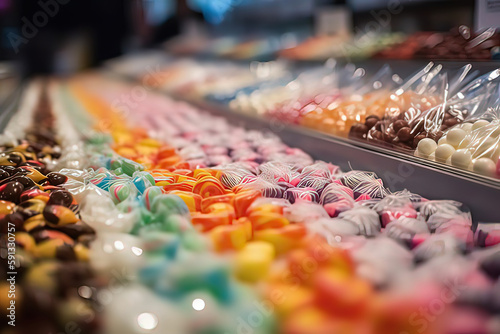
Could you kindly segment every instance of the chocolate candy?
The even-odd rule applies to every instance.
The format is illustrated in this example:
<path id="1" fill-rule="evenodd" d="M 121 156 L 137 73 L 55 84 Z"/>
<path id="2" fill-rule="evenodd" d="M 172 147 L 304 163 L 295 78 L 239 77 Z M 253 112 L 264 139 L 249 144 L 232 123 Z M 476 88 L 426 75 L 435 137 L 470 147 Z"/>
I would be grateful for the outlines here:
<path id="1" fill-rule="evenodd" d="M 13 181 L 0 186 L 0 199 L 16 203 L 18 203 L 21 195 L 24 190 L 24 188 L 23 184 L 17 181 Z"/>
<path id="2" fill-rule="evenodd" d="M 72 224 L 78 222 L 78 218 L 76 216 L 73 211 L 66 207 L 59 205 L 47 205 L 43 211 L 43 216 L 46 221 L 53 226 L 57 226 L 61 225 Z"/>
<path id="3" fill-rule="evenodd" d="M 55 190 L 50 193 L 50 196 L 47 205 L 59 205 L 67 207 L 70 207 L 72 203 L 73 204 L 74 200 L 72 194 L 65 190 Z"/>
<path id="4" fill-rule="evenodd" d="M 68 177 L 59 173 L 52 172 L 48 174 L 47 175 L 48 181 L 49 181 L 51 185 L 57 186 L 63 184 L 67 181 Z"/>

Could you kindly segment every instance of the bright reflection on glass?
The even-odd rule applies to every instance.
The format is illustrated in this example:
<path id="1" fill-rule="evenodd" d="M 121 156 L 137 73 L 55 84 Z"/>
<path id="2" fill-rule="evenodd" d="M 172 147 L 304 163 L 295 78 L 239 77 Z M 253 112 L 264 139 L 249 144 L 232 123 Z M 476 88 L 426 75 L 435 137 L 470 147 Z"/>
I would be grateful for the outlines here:
<path id="1" fill-rule="evenodd" d="M 78 289 L 78 294 L 83 298 L 87 299 L 91 297 L 92 295 L 92 289 L 90 287 L 86 286 L 80 286 Z"/>
<path id="2" fill-rule="evenodd" d="M 193 309 L 200 311 L 204 309 L 205 307 L 205 303 L 203 299 L 198 299 L 200 298 L 193 300 L 192 305 Z"/>
<path id="3" fill-rule="evenodd" d="M 138 324 L 142 329 L 151 330 L 157 327 L 158 321 L 157 317 L 153 314 L 149 313 L 143 313 L 138 316 L 137 321 Z"/>
<path id="4" fill-rule="evenodd" d="M 117 240 L 117 241 L 114 242 L 114 247 L 118 250 L 122 250 L 124 249 L 124 245 L 122 241 Z"/>
<path id="5" fill-rule="evenodd" d="M 131 249 L 133 253 L 137 256 L 140 256 L 143 252 L 144 251 L 140 248 L 136 247 L 132 247 Z"/>

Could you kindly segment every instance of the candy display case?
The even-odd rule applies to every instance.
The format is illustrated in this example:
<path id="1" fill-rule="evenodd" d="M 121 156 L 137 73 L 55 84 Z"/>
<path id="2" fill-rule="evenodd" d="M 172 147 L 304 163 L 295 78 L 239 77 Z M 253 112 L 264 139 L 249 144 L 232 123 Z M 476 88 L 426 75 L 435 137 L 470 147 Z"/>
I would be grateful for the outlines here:
<path id="1" fill-rule="evenodd" d="M 302 148 L 317 158 L 326 160 L 340 159 L 343 168 L 349 168 L 349 163 L 355 168 L 369 164 L 378 174 L 390 179 L 396 189 L 416 189 L 423 194 L 433 194 L 440 198 L 451 198 L 468 204 L 480 221 L 494 221 L 499 218 L 492 208 L 500 187 L 498 179 L 492 176 L 492 163 L 480 161 L 476 169 L 471 166 L 470 171 L 465 170 L 460 166 L 433 157 L 430 162 L 427 155 L 418 153 L 417 145 L 412 150 L 383 145 L 373 145 L 373 142 L 360 142 L 357 137 L 346 138 L 348 129 L 343 133 L 327 131 L 319 129 L 321 133 L 304 128 L 309 126 L 285 109 L 286 113 L 276 113 L 274 98 L 291 99 L 290 105 L 298 99 L 294 96 L 298 91 L 293 89 L 272 95 L 264 92 L 274 92 L 280 84 L 278 79 L 277 84 L 269 83 L 262 90 L 262 96 L 255 95 L 260 89 L 240 90 L 235 93 L 198 94 L 186 95 L 181 91 L 159 84 L 159 88 L 176 97 L 185 99 L 221 116 L 227 117 L 237 124 L 252 124 L 256 128 L 275 132 L 288 144 Z M 338 77 L 348 76 L 348 94 L 358 91 L 368 92 L 376 98 L 367 101 L 375 101 L 378 96 L 389 96 L 391 91 L 398 91 L 410 84 L 418 88 L 423 99 L 427 99 L 428 106 L 422 107 L 418 118 L 428 118 L 426 110 L 434 106 L 440 105 L 446 95 L 446 102 L 454 95 L 462 96 L 460 103 L 466 102 L 475 107 L 473 114 L 480 114 L 486 110 L 484 99 L 489 99 L 489 105 L 495 105 L 495 94 L 498 80 L 495 74 L 495 64 L 475 66 L 465 63 L 426 64 L 422 67 L 420 62 L 411 63 L 413 74 L 407 77 L 406 82 L 393 76 L 394 70 L 381 68 L 367 82 L 386 82 L 375 89 L 355 78 L 356 68 L 336 72 Z M 305 100 L 300 102 L 301 106 L 311 104 L 307 97 L 308 89 L 314 97 L 322 89 L 333 98 L 324 100 L 322 108 L 338 99 L 331 92 L 339 91 L 334 82 L 322 86 L 317 83 L 310 85 L 318 75 L 325 76 L 323 70 L 306 70 L 297 76 L 292 74 L 293 81 L 298 82 Z M 235 101 L 243 101 L 244 96 L 263 102 L 259 105 L 255 104 L 254 110 L 250 113 L 240 107 L 234 109 Z M 430 94 L 421 94 L 423 85 L 430 91 L 439 92 L 433 105 L 429 99 Z M 467 195 L 473 192 L 490 195 L 482 197 L 471 198 Z M 446 115 L 442 113 L 438 113 L 441 124 Z M 433 74 L 434 80 L 427 79 L 426 75 Z M 414 105 L 417 100 L 413 96 L 410 102 Z M 477 105 L 482 103 L 481 110 L 477 112 Z M 308 111 L 306 120 L 314 114 Z M 131 77 L 140 78 L 135 72 Z M 420 146 L 426 146 L 426 139 Z M 428 185 L 439 184 L 437 188 Z M 268 115 L 267 110 L 275 110 Z M 357 112 L 352 115 L 360 117 Z M 440 128 L 446 132 L 444 125 Z M 218 99 L 210 98 L 218 95 Z M 447 108 L 454 103 L 448 103 Z M 435 138 L 436 145 L 439 138 Z"/>
<path id="2" fill-rule="evenodd" d="M 462 203 L 451 200 L 453 188 L 446 193 L 439 190 L 457 186 L 481 194 L 483 205 L 491 205 L 487 197 L 496 198 L 492 187 L 441 172 L 399 157 L 397 152 L 382 154 L 369 146 L 320 134 L 295 125 L 272 123 L 255 115 L 238 113 L 198 99 L 190 104 L 110 75 L 93 72 L 65 80 L 30 81 L 3 133 L 0 160 L 0 221 L 2 230 L 15 226 L 13 241 L 4 233 L 1 239 L 2 277 L 7 277 L 7 264 L 16 270 L 16 328 L 1 324 L 8 334 L 63 331 L 70 324 L 86 333 L 164 333 L 191 334 L 252 332 L 264 334 L 359 333 L 458 333 L 465 328 L 471 333 L 497 334 L 498 330 L 498 225 L 481 223 L 486 220 L 495 222 L 494 215 L 470 196 Z M 424 326 L 410 319 L 424 317 L 417 312 L 437 303 L 445 310 Z M 12 304 L 8 295 L 9 283 L 1 282 L 1 305 Z M 12 242 L 17 252 L 8 257 Z M 463 286 L 467 292 L 452 294 Z M 147 93 L 137 96 L 139 86 Z M 136 100 L 122 100 L 135 94 Z"/>

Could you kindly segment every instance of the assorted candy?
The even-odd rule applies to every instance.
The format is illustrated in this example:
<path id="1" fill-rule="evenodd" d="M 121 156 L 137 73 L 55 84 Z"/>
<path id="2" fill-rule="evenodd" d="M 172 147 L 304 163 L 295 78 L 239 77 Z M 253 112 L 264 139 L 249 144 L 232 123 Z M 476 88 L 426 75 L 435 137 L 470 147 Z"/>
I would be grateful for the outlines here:
<path id="1" fill-rule="evenodd" d="M 473 219 L 463 205 L 452 201 L 426 199 L 407 191 L 393 193 L 376 174 L 365 171 L 343 171 L 331 162 L 315 161 L 303 151 L 284 145 L 276 136 L 233 126 L 224 120 L 150 91 L 138 103 L 120 104 L 120 98 L 129 94 L 135 87 L 93 74 L 51 86 L 50 100 L 44 92 L 32 114 L 18 114 L 36 119 L 41 112 L 54 119 L 41 127 L 25 129 L 26 137 L 38 139 L 3 148 L 0 214 L 19 226 L 16 239 L 20 273 L 23 268 L 22 299 L 29 303 L 20 333 L 63 331 L 65 324 L 73 321 L 83 332 L 128 333 L 358 333 L 496 333 L 499 329 L 498 287 L 499 227 L 495 224 L 480 224 L 473 229 Z M 63 131 L 54 124 L 65 124 Z"/>
<path id="2" fill-rule="evenodd" d="M 498 95 L 500 78 L 498 69 L 482 75 L 469 64 L 457 70 L 444 70 L 443 65 L 430 63 L 406 79 L 402 79 L 386 65 L 372 76 L 368 76 L 363 68 L 357 68 L 350 64 L 341 66 L 332 60 L 326 62 L 324 66 L 313 66 L 302 69 L 287 65 L 279 60 L 266 63 L 253 63 L 247 67 L 226 62 L 165 59 L 156 73 L 140 71 L 136 68 L 148 60 L 139 58 L 126 61 L 127 66 L 115 66 L 116 72 L 133 74 L 149 89 L 159 89 L 184 98 L 227 106 L 233 111 L 261 116 L 269 119 L 269 128 L 278 130 L 289 123 L 307 127 L 328 134 L 362 141 L 400 151 L 407 154 L 425 157 L 431 155 L 434 146 L 430 141 L 438 142 L 445 132 L 457 128 L 461 123 L 474 121 L 498 109 L 500 99 Z M 491 164 L 481 159 L 477 168 L 478 173 L 498 177 L 496 173 L 491 174 Z M 160 128 L 168 128 L 167 132 L 174 132 L 169 124 L 150 125 L 161 135 Z M 218 156 L 214 164 L 234 162 Z M 487 31 L 468 42 L 490 37 Z M 421 140 L 424 151 L 418 152 L 417 148 Z M 188 151 L 194 155 L 204 155 L 199 151 Z M 190 122 L 194 120 L 192 114 L 188 111 Z M 175 117 L 174 123 L 183 118 Z M 493 159 L 495 165 L 499 162 Z"/>
<path id="3" fill-rule="evenodd" d="M 63 187 L 68 177 L 56 171 L 55 167 L 69 161 L 62 157 L 69 141 L 61 142 L 64 137 L 58 130 L 55 112 L 50 101 L 48 89 L 42 89 L 39 84 L 33 84 L 27 90 L 18 116 L 29 116 L 32 120 L 26 123 L 26 118 L 13 119 L 7 126 L 0 152 L 0 223 L 2 234 L 0 242 L 2 267 L 1 276 L 1 304 L 11 306 L 11 300 L 15 300 L 15 327 L 10 327 L 3 321 L 1 325 L 2 332 L 15 333 L 49 333 L 64 330 L 67 322 L 71 321 L 83 331 L 90 332 L 98 329 L 99 318 L 94 314 L 94 307 L 99 303 L 91 297 L 95 288 L 100 288 L 104 283 L 98 281 L 89 264 L 89 247 L 95 237 L 95 231 L 80 219 L 80 206 L 72 194 Z M 7 278 L 15 278 L 15 291 L 10 287 Z M 5 317 L 9 311 L 3 306 L 1 313 Z"/>

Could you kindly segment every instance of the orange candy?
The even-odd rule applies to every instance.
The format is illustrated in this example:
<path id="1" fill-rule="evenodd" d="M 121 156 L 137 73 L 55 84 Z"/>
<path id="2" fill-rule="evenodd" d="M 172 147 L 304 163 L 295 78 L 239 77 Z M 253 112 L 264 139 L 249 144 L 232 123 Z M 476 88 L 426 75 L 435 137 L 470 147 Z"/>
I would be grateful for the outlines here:
<path id="1" fill-rule="evenodd" d="M 204 198 L 221 195 L 225 194 L 225 190 L 219 180 L 212 176 L 206 176 L 197 180 L 195 186 L 194 184 L 193 192 L 199 194 Z"/>
<path id="2" fill-rule="evenodd" d="M 295 224 L 291 224 L 281 228 L 273 229 L 267 229 L 256 231 L 254 235 L 254 239 L 257 240 L 266 241 L 272 244 L 275 248 L 277 254 L 283 254 L 294 248 L 299 246 L 304 238 L 307 234 L 307 230 L 304 225 Z"/>
<path id="3" fill-rule="evenodd" d="M 230 250 L 237 250 L 243 248 L 247 240 L 247 233 L 243 225 L 226 225 L 222 226 L 217 226 L 211 230 L 210 234 L 215 250 L 219 252 Z"/>
<path id="4" fill-rule="evenodd" d="M 271 228 L 280 228 L 289 224 L 289 222 L 283 215 L 279 213 L 265 212 L 253 212 L 247 216 L 252 223 L 253 227 L 255 231 L 260 230 Z"/>
<path id="5" fill-rule="evenodd" d="M 193 225 L 200 229 L 202 232 L 206 232 L 218 226 L 223 225 L 230 225 L 232 221 L 230 214 L 226 212 L 214 213 L 202 213 L 195 212 L 191 213 L 192 221 Z"/>
<path id="6" fill-rule="evenodd" d="M 245 191 L 239 193 L 235 195 L 234 200 L 234 205 L 236 213 L 236 217 L 239 218 L 245 216 L 247 210 L 250 206 L 257 198 L 261 197 L 261 193 L 258 191 Z"/>
<path id="7" fill-rule="evenodd" d="M 202 198 L 200 195 L 190 192 L 177 190 L 173 190 L 168 193 L 174 194 L 180 197 L 186 204 L 190 212 L 196 212 L 201 210 L 201 206 Z"/>
<path id="8" fill-rule="evenodd" d="M 207 208 L 211 205 L 215 203 L 227 203 L 232 205 L 234 200 L 235 195 L 233 193 L 229 193 L 229 194 L 220 195 L 216 196 L 212 196 L 207 198 L 204 198 L 201 203 L 201 210 L 202 212 L 206 212 Z"/>

